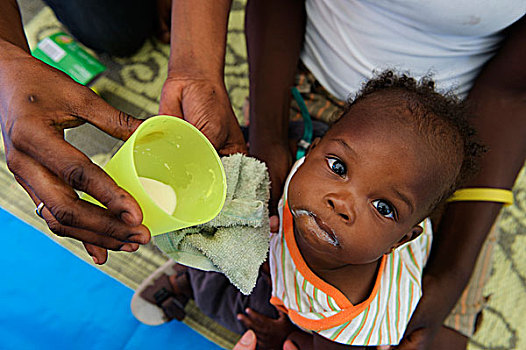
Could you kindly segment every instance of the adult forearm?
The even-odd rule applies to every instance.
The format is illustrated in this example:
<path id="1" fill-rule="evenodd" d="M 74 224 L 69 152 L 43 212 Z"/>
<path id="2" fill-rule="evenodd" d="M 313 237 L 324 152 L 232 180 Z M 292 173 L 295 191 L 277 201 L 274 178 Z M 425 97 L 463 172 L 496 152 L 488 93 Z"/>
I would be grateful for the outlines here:
<path id="1" fill-rule="evenodd" d="M 291 95 L 290 89 L 293 84 L 300 53 L 303 42 L 305 27 L 305 6 L 303 0 L 248 0 L 246 12 L 246 30 L 249 67 L 250 89 L 250 140 L 251 148 L 261 142 L 275 142 L 286 143 L 288 130 L 288 117 Z"/>
<path id="2" fill-rule="evenodd" d="M 225 50 L 228 19 L 231 0 L 193 0 L 189 1 L 183 0 L 174 0 L 172 6 L 171 41 L 171 48 L 169 64 L 169 76 L 176 76 L 180 78 L 201 76 L 219 81 L 223 80 Z"/>
<path id="3" fill-rule="evenodd" d="M 0 42 L 3 44 L 10 44 L 15 45 L 29 52 L 29 47 L 23 30 L 20 13 L 17 2 L 14 0 L 0 0 Z M 0 49 L 0 55 L 3 50 Z"/>
<path id="4" fill-rule="evenodd" d="M 473 109 L 474 123 L 481 140 L 487 147 L 488 151 L 481 160 L 481 169 L 478 175 L 464 186 L 467 187 L 489 187 L 511 189 L 517 175 L 524 163 L 526 152 L 526 75 L 524 67 L 526 60 L 526 46 L 524 40 L 526 33 L 526 23 L 524 19 L 513 27 L 507 39 L 495 57 L 489 62 L 476 81 L 468 100 Z M 439 228 L 427 269 L 427 275 L 440 281 L 446 292 L 444 302 L 452 307 L 469 279 L 482 245 L 501 208 L 501 204 L 489 202 L 458 202 L 448 205 Z"/>

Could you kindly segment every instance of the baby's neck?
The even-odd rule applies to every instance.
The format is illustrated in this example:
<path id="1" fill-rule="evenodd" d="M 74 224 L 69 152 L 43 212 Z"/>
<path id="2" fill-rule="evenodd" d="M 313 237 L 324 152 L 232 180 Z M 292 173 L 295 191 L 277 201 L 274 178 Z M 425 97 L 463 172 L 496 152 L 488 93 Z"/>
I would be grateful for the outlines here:
<path id="1" fill-rule="evenodd" d="M 326 270 L 313 268 L 312 271 L 325 281 L 339 290 L 346 296 L 353 305 L 356 305 L 366 300 L 370 295 L 372 291 L 378 275 L 378 271 L 381 259 L 368 264 L 356 265 L 347 265 L 336 269 Z"/>

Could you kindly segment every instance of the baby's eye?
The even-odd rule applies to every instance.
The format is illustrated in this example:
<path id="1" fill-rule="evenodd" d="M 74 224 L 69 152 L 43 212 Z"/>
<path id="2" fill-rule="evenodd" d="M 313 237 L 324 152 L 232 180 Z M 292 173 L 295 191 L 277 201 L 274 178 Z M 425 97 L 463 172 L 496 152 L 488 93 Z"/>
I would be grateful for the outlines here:
<path id="1" fill-rule="evenodd" d="M 330 169 L 336 174 L 342 177 L 346 175 L 347 172 L 345 164 L 343 162 L 336 158 L 327 158 L 327 162 Z"/>
<path id="2" fill-rule="evenodd" d="M 390 203 L 384 200 L 375 200 L 371 202 L 373 205 L 379 213 L 383 216 L 387 218 L 395 219 L 395 210 Z"/>

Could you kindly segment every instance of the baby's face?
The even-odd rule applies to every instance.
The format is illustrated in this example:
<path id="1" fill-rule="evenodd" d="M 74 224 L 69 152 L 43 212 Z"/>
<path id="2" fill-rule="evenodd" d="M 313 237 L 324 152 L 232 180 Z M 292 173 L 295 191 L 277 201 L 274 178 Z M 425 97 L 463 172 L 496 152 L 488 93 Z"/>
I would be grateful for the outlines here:
<path id="1" fill-rule="evenodd" d="M 288 192 L 288 204 L 293 214 L 296 241 L 304 258 L 311 268 L 333 269 L 350 264 L 366 264 L 375 261 L 392 249 L 417 236 L 421 231 L 417 224 L 440 186 L 436 168 L 428 158 L 429 153 L 420 137 L 409 128 L 391 120 L 388 110 L 374 111 L 363 103 L 353 107 L 346 117 L 331 129 L 324 138 L 311 149 L 302 165 L 291 180 Z"/>

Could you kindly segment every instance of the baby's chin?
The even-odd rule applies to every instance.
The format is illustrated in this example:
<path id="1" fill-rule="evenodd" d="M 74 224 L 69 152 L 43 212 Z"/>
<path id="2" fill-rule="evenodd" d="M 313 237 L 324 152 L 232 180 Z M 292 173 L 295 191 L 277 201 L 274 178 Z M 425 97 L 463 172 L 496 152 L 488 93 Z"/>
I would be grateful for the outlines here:
<path id="1" fill-rule="evenodd" d="M 303 215 L 294 218 L 294 235 L 297 247 L 303 259 L 310 269 L 317 273 L 323 270 L 330 270 L 341 267 L 340 264 L 335 257 L 342 253 L 339 248 L 327 235 L 325 232 L 320 232 L 316 225 L 314 220 L 309 216 Z"/>

